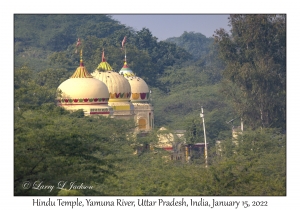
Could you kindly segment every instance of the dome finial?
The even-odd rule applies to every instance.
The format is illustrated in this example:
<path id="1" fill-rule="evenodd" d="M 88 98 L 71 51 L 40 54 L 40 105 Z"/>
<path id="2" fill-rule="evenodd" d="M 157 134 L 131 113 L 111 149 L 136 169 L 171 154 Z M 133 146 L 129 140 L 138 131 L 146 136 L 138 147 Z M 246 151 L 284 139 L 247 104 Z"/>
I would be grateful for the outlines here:
<path id="1" fill-rule="evenodd" d="M 104 51 L 104 50 L 103 48 L 102 57 L 102 62 L 106 62 Z"/>
<path id="2" fill-rule="evenodd" d="M 76 48 L 75 53 L 77 53 L 78 49 L 78 48 L 81 44 L 80 38 L 79 37 L 76 44 Z"/>
<path id="3" fill-rule="evenodd" d="M 69 78 L 93 78 L 92 75 L 91 76 L 85 67 L 84 68 L 83 57 L 83 50 L 81 47 L 80 52 L 80 65 L 76 70 L 72 76 Z"/>
<path id="4" fill-rule="evenodd" d="M 105 55 L 104 49 L 103 48 L 102 56 L 102 60 L 100 64 L 98 66 L 96 70 L 101 71 L 113 71 L 112 67 L 108 64 L 106 60 Z"/>
<path id="5" fill-rule="evenodd" d="M 125 49 L 125 61 L 124 66 L 126 63 L 126 46 L 125 45 L 127 37 L 125 36 L 123 39 L 121 44 L 122 46 L 121 50 Z"/>
<path id="6" fill-rule="evenodd" d="M 129 68 L 127 64 L 126 57 L 125 58 L 123 68 Z"/>
<path id="7" fill-rule="evenodd" d="M 82 50 L 81 48 L 80 55 L 80 66 L 84 67 L 82 66 L 84 66 L 82 54 Z"/>

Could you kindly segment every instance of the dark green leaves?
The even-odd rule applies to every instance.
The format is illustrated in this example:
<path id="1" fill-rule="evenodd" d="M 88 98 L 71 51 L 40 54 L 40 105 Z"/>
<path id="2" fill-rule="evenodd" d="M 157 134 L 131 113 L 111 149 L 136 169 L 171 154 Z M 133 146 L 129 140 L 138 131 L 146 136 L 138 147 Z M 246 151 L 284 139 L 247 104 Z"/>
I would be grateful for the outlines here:
<path id="1" fill-rule="evenodd" d="M 230 22 L 232 27 L 230 35 L 222 29 L 216 31 L 215 39 L 220 47 L 220 54 L 227 66 L 224 72 L 224 77 L 233 83 L 241 93 L 240 98 L 245 103 L 234 103 L 238 115 L 244 118 L 251 127 L 280 127 L 285 130 L 286 115 L 285 110 L 286 97 L 285 93 L 286 85 L 286 42 L 285 38 L 286 28 L 284 15 L 230 15 Z M 227 94 L 229 97 L 237 99 L 233 95 Z M 231 92 L 228 85 L 228 93 Z"/>

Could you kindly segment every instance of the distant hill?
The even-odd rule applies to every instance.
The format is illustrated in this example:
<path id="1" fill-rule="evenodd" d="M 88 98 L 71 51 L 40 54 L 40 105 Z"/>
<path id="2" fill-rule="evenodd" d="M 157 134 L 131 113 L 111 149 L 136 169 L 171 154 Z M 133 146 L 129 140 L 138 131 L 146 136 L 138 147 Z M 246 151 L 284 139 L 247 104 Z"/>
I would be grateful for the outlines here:
<path id="1" fill-rule="evenodd" d="M 207 54 L 208 54 L 210 46 L 213 42 L 213 38 L 206 38 L 206 36 L 200 33 L 190 32 L 186 32 L 186 31 L 179 37 L 173 37 L 166 39 L 166 42 L 174 43 L 178 46 L 181 47 L 191 54 L 192 54 L 194 59 L 196 60 L 202 57 Z"/>
<path id="2" fill-rule="evenodd" d="M 44 50 L 59 51 L 64 50 L 79 37 L 94 36 L 101 38 L 109 36 L 119 30 L 125 29 L 126 27 L 118 22 L 110 18 L 110 16 L 104 15 L 55 15 L 42 15 L 38 14 L 32 15 L 17 15 L 14 16 L 14 39 L 15 43 L 20 43 L 24 47 L 30 46 L 43 48 Z"/>

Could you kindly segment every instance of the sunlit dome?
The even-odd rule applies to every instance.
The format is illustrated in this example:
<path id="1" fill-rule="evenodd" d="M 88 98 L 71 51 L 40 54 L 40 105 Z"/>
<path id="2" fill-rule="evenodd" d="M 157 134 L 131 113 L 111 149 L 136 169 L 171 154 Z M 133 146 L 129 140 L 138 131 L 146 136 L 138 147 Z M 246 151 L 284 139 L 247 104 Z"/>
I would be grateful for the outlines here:
<path id="1" fill-rule="evenodd" d="M 149 88 L 145 81 L 141 78 L 136 76 L 128 66 L 126 61 L 125 60 L 124 65 L 120 71 L 119 74 L 123 75 L 128 81 L 130 85 L 131 89 L 131 102 L 148 102 L 149 98 Z"/>
<path id="2" fill-rule="evenodd" d="M 109 92 L 107 86 L 103 82 L 92 77 L 86 69 L 83 63 L 82 56 L 82 51 L 81 56 L 80 65 L 69 79 L 65 81 L 59 85 L 58 90 L 59 94 L 57 99 L 58 105 L 70 110 L 74 110 L 83 109 L 86 115 L 93 114 L 108 114 L 109 110 L 108 103 L 109 96 Z"/>
<path id="3" fill-rule="evenodd" d="M 96 79 L 92 78 L 70 78 L 62 83 L 58 88 L 62 92 L 61 97 L 62 103 L 67 103 L 88 102 L 86 101 L 93 102 L 101 102 L 105 101 L 107 105 L 107 103 L 109 96 L 109 94 L 107 86 L 102 82 Z"/>
<path id="4" fill-rule="evenodd" d="M 125 77 L 130 77 L 135 76 L 135 75 L 132 70 L 128 67 L 127 62 L 125 61 L 123 66 L 119 73 L 120 74 L 124 76 Z"/>
<path id="5" fill-rule="evenodd" d="M 102 57 L 102 62 L 99 64 L 97 68 L 92 74 L 93 77 L 105 83 L 108 89 L 110 95 L 109 100 L 109 102 L 113 102 L 130 101 L 131 91 L 130 85 L 128 81 L 123 76 L 118 73 L 113 71 L 111 67 L 107 62 L 104 56 L 104 51 Z"/>

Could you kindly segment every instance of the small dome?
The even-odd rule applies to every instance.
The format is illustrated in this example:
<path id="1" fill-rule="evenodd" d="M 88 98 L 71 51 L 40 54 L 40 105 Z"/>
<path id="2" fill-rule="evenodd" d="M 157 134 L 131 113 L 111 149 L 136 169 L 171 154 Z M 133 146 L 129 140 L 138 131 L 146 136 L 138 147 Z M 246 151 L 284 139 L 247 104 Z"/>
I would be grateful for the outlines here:
<path id="1" fill-rule="evenodd" d="M 145 102 L 149 100 L 149 90 L 148 86 L 145 81 L 141 78 L 137 77 L 130 77 L 129 76 L 128 81 L 131 87 L 131 101 L 134 102 Z"/>
<path id="2" fill-rule="evenodd" d="M 145 81 L 141 78 L 136 76 L 135 75 L 132 70 L 128 67 L 127 63 L 125 60 L 123 68 L 120 70 L 119 74 L 123 75 L 128 81 L 130 85 L 131 89 L 131 102 L 147 102 L 149 99 L 149 88 Z"/>
<path id="3" fill-rule="evenodd" d="M 126 60 L 124 64 L 124 65 L 120 71 L 119 74 L 123 75 L 125 77 L 131 77 L 135 76 L 135 75 L 132 70 L 128 67 Z"/>

